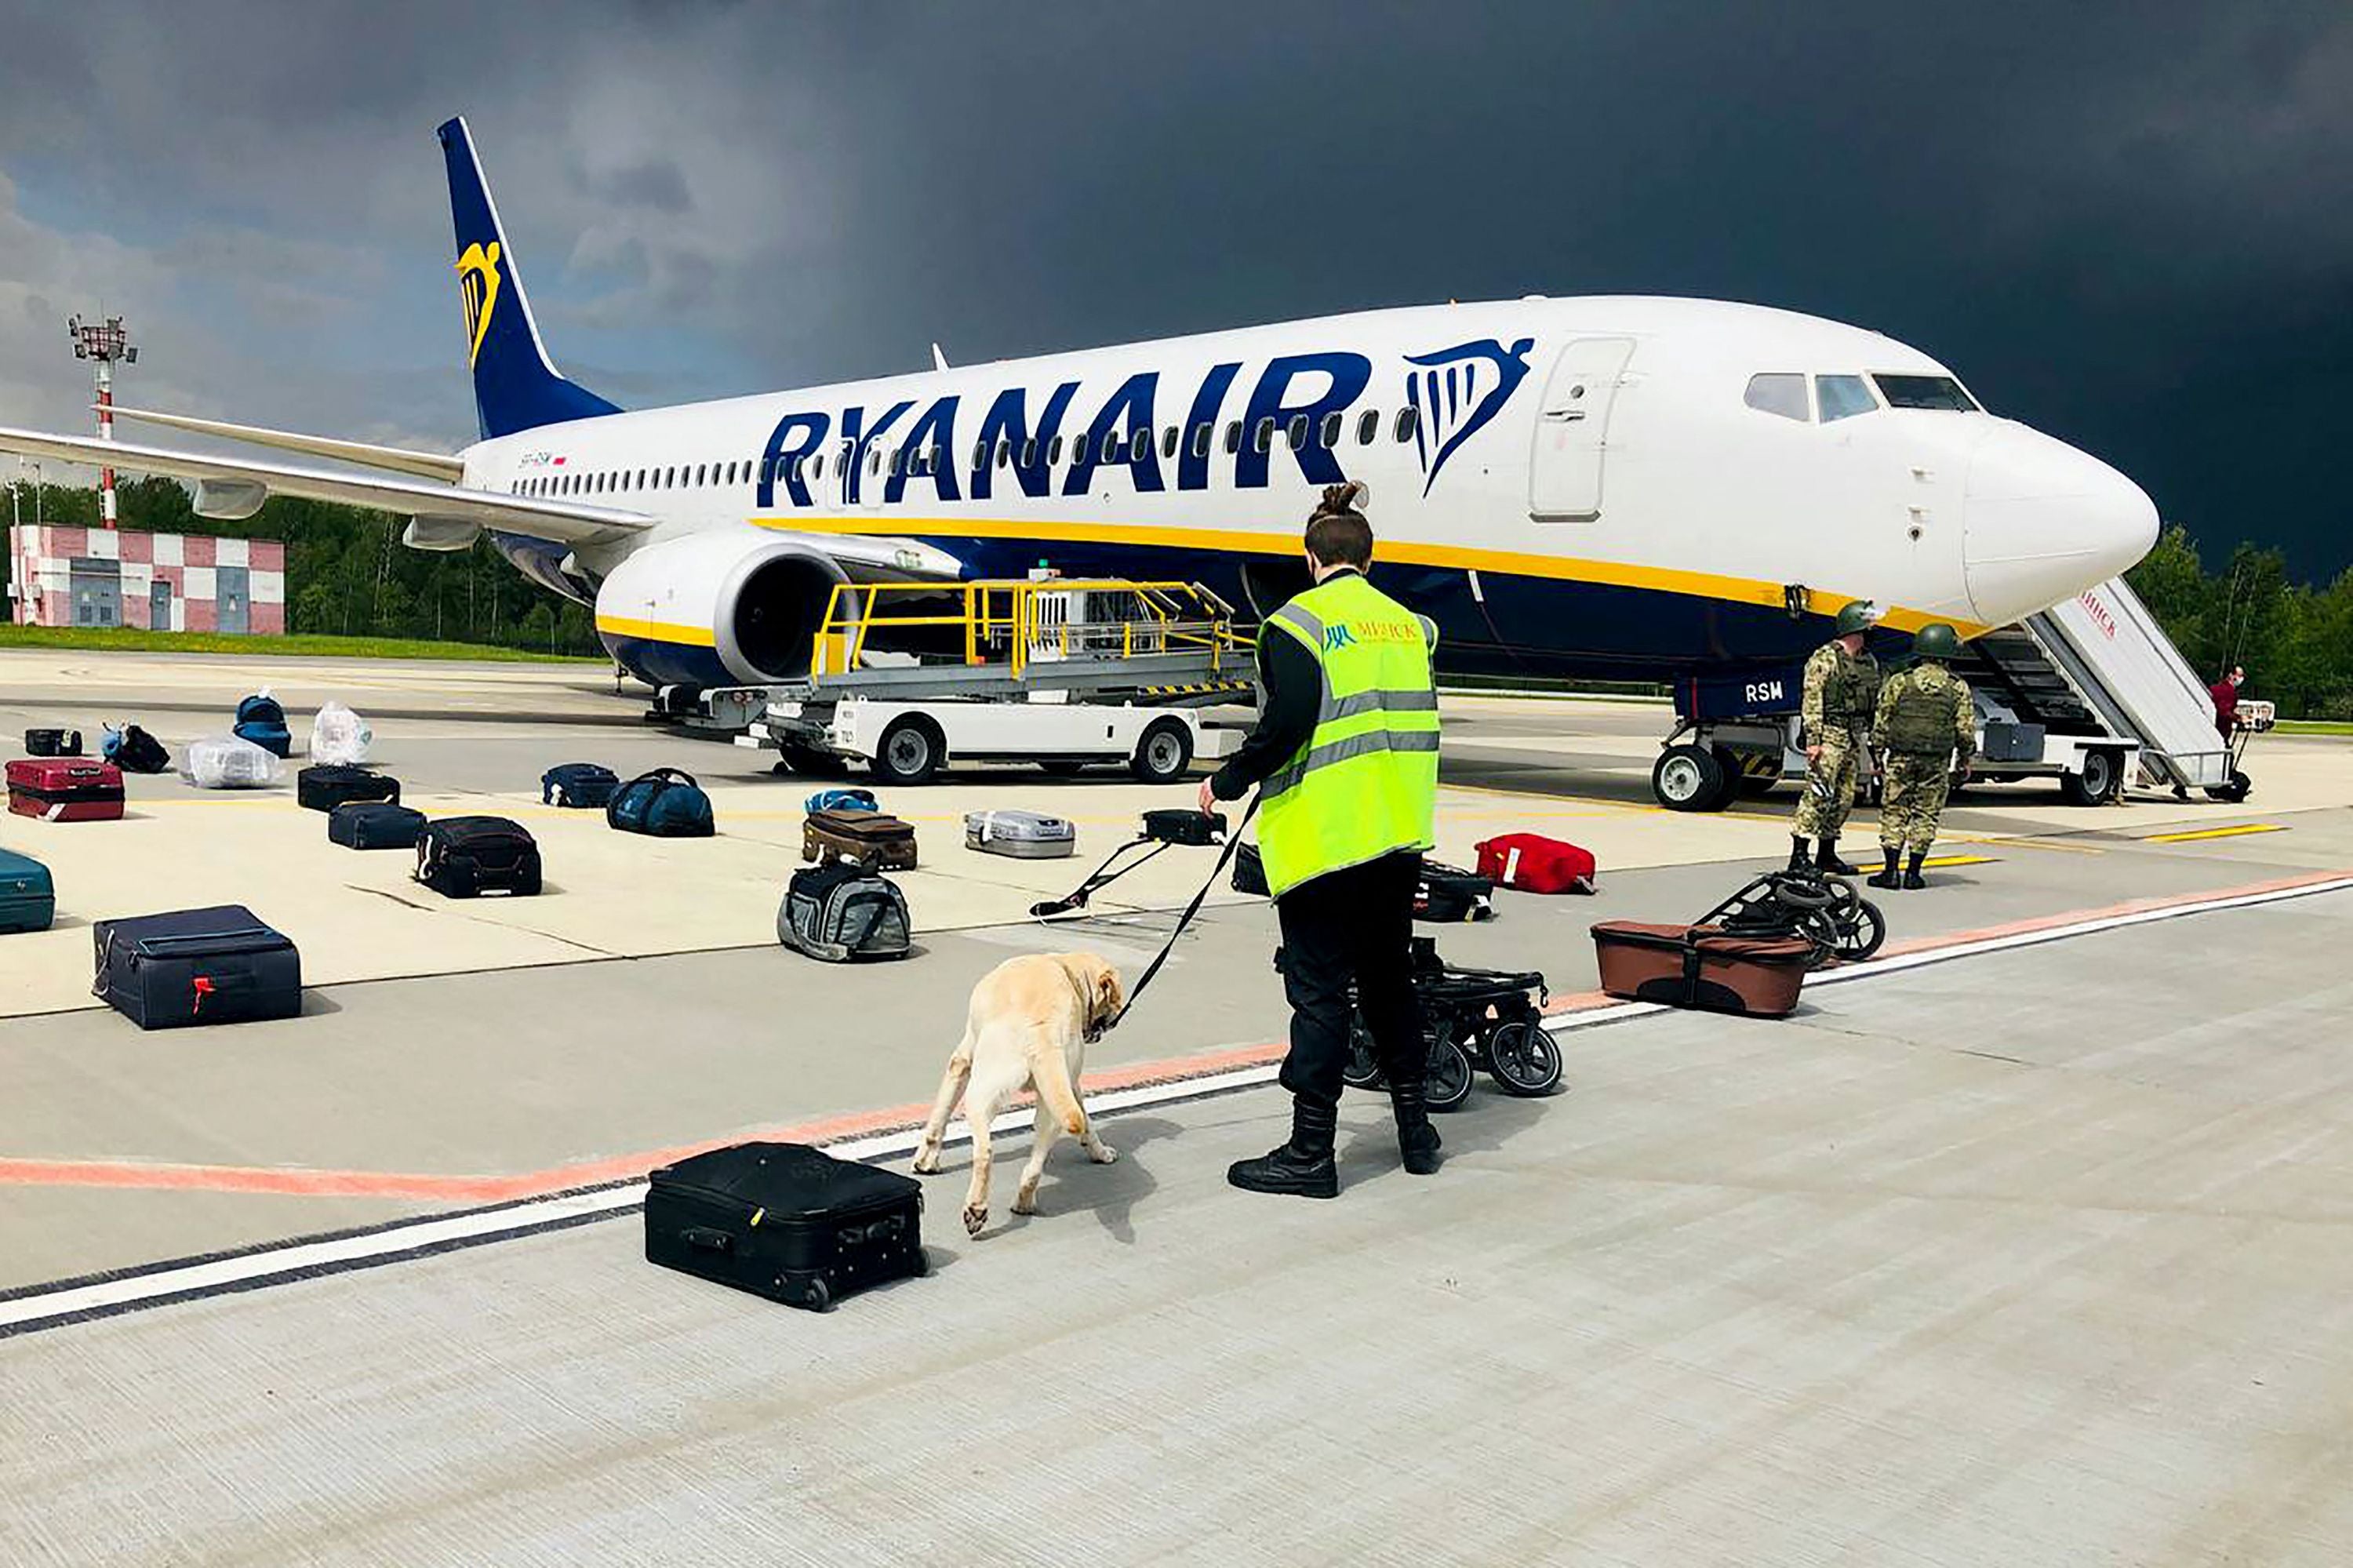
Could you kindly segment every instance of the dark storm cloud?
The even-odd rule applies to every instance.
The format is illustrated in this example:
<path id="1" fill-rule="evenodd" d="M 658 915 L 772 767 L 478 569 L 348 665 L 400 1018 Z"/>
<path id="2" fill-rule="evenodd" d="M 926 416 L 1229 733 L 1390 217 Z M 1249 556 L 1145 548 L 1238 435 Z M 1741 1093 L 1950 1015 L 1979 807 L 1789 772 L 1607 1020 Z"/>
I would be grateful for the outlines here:
<path id="1" fill-rule="evenodd" d="M 2335 387 L 2353 350 L 2353 208 L 2340 192 L 2353 142 L 2353 15 L 2344 5 L 1973 7 L 1170 5 L 514 6 L 109 7 L 102 26 L 53 7 L 13 24 L 0 85 L 0 242 L 1 322 L 16 321 L 7 290 L 83 306 L 98 286 L 173 346 L 141 389 L 253 418 L 454 441 L 469 432 L 435 122 L 468 112 L 553 348 L 570 370 L 634 403 L 916 367 L 935 337 L 960 361 L 1381 304 L 1535 292 L 1676 291 L 1773 302 L 1880 328 L 1951 362 L 1991 404 L 2110 457 L 2214 546 L 2245 535 L 2286 543 L 2308 573 L 2346 564 L 2345 507 L 2325 477 L 2345 431 Z M 70 416 L 78 384 L 40 328 L 0 328 L 0 416 Z"/>

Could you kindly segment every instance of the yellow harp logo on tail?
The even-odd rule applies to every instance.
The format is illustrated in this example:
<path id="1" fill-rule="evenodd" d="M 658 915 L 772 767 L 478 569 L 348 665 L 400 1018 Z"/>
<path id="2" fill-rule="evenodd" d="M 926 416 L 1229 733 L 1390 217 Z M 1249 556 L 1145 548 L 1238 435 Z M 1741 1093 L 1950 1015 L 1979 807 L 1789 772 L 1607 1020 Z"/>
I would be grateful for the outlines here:
<path id="1" fill-rule="evenodd" d="M 501 286 L 499 264 L 502 249 L 495 238 L 486 246 L 479 242 L 469 244 L 455 264 L 460 275 L 461 294 L 470 338 L 469 364 L 470 368 L 480 354 Z"/>

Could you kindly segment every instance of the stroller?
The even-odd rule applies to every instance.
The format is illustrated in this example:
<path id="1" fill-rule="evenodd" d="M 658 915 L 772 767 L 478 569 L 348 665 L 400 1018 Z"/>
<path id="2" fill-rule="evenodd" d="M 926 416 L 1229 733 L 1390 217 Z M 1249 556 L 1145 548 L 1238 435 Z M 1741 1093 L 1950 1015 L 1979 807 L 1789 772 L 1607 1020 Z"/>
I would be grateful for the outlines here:
<path id="1" fill-rule="evenodd" d="M 1814 951 L 1809 968 L 1817 968 L 1834 959 L 1854 963 L 1873 957 L 1886 939 L 1886 925 L 1879 907 L 1861 895 L 1851 881 L 1812 871 L 1771 870 L 1749 881 L 1694 924 L 1717 927 L 1728 933 L 1746 936 L 1796 937 L 1810 942 Z"/>
<path id="2" fill-rule="evenodd" d="M 1548 995 L 1543 974 L 1462 968 L 1446 964 L 1435 951 L 1435 938 L 1416 937 L 1412 945 L 1412 981 L 1428 1050 L 1427 1102 L 1432 1112 L 1457 1110 L 1470 1096 L 1475 1072 L 1483 1071 L 1507 1094 L 1532 1098 L 1550 1094 L 1559 1085 L 1564 1065 L 1558 1045 L 1542 1025 L 1542 1003 Z M 1352 1009 L 1349 1060 L 1342 1077 L 1350 1087 L 1375 1089 L 1386 1086 L 1376 1044 L 1360 1014 Z M 1284 966 L 1280 949 L 1274 957 L 1278 971 Z"/>

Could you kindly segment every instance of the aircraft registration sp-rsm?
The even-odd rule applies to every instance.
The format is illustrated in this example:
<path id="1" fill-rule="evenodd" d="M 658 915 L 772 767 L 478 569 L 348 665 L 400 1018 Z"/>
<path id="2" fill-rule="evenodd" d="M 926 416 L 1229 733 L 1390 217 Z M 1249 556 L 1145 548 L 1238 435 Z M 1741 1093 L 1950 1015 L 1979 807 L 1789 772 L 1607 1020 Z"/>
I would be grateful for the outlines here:
<path id="1" fill-rule="evenodd" d="M 0 449 L 192 480 L 204 515 L 247 517 L 274 491 L 407 514 L 406 544 L 426 550 L 462 550 L 484 535 L 533 579 L 591 606 L 617 662 L 652 684 L 760 683 L 801 673 L 834 585 L 1018 576 L 1043 561 L 1071 575 L 1197 579 L 1263 614 L 1303 583 L 1299 531 L 1322 484 L 1367 481 L 1381 585 L 1437 623 L 1441 670 L 1659 679 L 1786 662 L 1824 638 L 1826 618 L 1854 598 L 1873 600 L 1896 630 L 1944 619 L 1971 635 L 2050 606 L 2122 572 L 2154 543 L 2158 514 L 2129 479 L 2063 442 L 1989 413 L 1938 361 L 1876 333 L 1770 308 L 1659 297 L 1544 299 L 1386 310 L 1023 360 L 928 372 L 778 394 L 628 413 L 558 374 L 550 362 L 464 121 L 441 125 L 480 440 L 452 457 L 128 408 L 132 418 L 377 470 L 382 478 L 24 431 L 0 431 Z"/>

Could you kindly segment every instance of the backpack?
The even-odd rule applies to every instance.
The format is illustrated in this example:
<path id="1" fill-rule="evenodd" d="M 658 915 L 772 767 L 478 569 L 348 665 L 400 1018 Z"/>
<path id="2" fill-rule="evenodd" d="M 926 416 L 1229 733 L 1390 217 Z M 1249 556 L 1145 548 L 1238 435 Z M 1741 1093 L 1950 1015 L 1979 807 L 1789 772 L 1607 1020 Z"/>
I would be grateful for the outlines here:
<path id="1" fill-rule="evenodd" d="M 1529 832 L 1502 835 L 1475 845 L 1478 874 L 1499 885 L 1534 893 L 1595 892 L 1597 863 L 1591 853 L 1573 844 Z"/>
<path id="2" fill-rule="evenodd" d="M 543 804 L 560 808 L 581 809 L 601 809 L 607 806 L 620 781 L 612 770 L 595 763 L 568 763 L 551 768 L 542 775 Z"/>
<path id="3" fill-rule="evenodd" d="M 777 914 L 776 929 L 780 943 L 806 956 L 829 962 L 905 958 L 912 948 L 910 922 L 903 893 L 887 877 L 848 862 L 831 862 L 798 870 L 792 876 Z"/>
<path id="4" fill-rule="evenodd" d="M 678 769 L 661 768 L 635 778 L 614 792 L 606 808 L 608 825 L 616 830 L 658 836 L 711 836 L 715 831 L 712 802 L 692 777 Z"/>
<path id="5" fill-rule="evenodd" d="M 290 755 L 291 739 L 282 705 L 267 690 L 241 700 L 237 707 L 233 730 L 236 736 L 261 747 L 276 757 L 283 758 Z"/>
<path id="6" fill-rule="evenodd" d="M 839 787 L 821 789 L 807 797 L 805 809 L 810 814 L 829 810 L 855 810 L 880 811 L 879 800 L 873 792 L 863 788 Z"/>
<path id="7" fill-rule="evenodd" d="M 172 754 L 158 740 L 134 723 L 117 730 L 111 726 L 106 729 L 101 747 L 102 759 L 114 763 L 121 771 L 143 774 L 159 774 L 169 770 Z"/>

